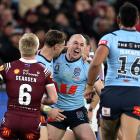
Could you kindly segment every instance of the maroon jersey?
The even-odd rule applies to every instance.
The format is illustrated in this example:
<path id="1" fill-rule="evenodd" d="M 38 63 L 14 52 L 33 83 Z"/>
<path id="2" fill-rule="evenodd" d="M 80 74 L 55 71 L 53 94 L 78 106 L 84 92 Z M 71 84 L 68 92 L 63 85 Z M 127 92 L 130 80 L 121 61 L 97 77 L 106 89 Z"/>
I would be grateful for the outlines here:
<path id="1" fill-rule="evenodd" d="M 52 75 L 51 74 L 48 69 L 45 69 L 45 67 L 38 63 L 37 62 L 36 60 L 26 60 L 22 58 L 20 60 L 14 61 L 10 63 L 6 63 L 5 65 L 0 66 L 0 73 L 2 76 L 6 83 L 6 89 L 8 96 L 8 110 L 13 111 L 15 110 L 16 112 L 21 113 L 23 112 L 24 114 L 26 111 L 26 114 L 33 115 L 38 114 L 40 110 L 40 105 L 42 97 L 45 92 L 45 89 L 46 85 L 54 83 L 53 82 L 53 81 L 50 75 Z"/>

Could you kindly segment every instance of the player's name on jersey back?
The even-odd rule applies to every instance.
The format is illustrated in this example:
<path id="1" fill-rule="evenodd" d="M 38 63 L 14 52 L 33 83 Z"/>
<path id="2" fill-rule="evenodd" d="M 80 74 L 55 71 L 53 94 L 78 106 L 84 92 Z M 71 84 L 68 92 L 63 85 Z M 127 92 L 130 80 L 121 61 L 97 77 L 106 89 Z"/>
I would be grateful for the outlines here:
<path id="1" fill-rule="evenodd" d="M 33 82 L 36 83 L 37 79 L 32 77 L 22 76 L 16 76 L 16 80 L 21 81 Z"/>

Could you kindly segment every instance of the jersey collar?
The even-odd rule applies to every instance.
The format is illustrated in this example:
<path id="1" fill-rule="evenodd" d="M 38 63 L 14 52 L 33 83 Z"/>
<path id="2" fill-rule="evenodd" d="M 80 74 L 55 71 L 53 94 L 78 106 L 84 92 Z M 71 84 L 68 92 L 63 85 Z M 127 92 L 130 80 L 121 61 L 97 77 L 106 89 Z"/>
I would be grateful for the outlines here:
<path id="1" fill-rule="evenodd" d="M 29 60 L 28 59 L 20 58 L 19 60 L 25 63 L 37 63 L 37 60 L 33 59 Z"/>

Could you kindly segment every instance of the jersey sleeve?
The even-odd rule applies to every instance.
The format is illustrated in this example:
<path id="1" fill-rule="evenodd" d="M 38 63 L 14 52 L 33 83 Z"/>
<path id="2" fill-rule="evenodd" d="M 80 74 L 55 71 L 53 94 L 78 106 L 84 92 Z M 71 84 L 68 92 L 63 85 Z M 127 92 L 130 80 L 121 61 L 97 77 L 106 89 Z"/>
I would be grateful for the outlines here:
<path id="1" fill-rule="evenodd" d="M 55 83 L 53 79 L 52 73 L 48 70 L 48 69 L 47 67 L 44 71 L 46 79 L 46 85 L 53 84 Z"/>
<path id="2" fill-rule="evenodd" d="M 88 77 L 88 73 L 89 67 L 89 63 L 85 62 L 84 65 L 84 69 L 86 77 L 87 79 Z"/>
<path id="3" fill-rule="evenodd" d="M 112 34 L 108 34 L 104 36 L 100 39 L 100 40 L 98 44 L 98 46 L 103 45 L 107 47 L 109 48 L 107 49 L 110 49 L 112 42 Z"/>

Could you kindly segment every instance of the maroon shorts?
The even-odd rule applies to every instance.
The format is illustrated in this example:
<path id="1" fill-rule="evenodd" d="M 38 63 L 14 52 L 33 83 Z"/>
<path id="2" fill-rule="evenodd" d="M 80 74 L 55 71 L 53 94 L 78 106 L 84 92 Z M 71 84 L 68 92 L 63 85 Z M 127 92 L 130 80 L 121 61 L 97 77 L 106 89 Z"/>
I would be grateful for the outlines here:
<path id="1" fill-rule="evenodd" d="M 5 113 L 5 116 L 2 123 L 0 127 L 0 137 L 4 139 L 5 140 L 38 140 L 40 136 L 40 127 L 39 127 L 41 123 L 40 120 L 40 116 L 36 117 L 23 115 L 12 112 L 9 112 Z"/>

